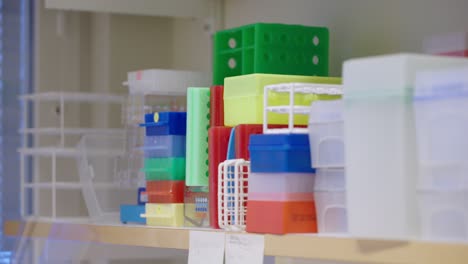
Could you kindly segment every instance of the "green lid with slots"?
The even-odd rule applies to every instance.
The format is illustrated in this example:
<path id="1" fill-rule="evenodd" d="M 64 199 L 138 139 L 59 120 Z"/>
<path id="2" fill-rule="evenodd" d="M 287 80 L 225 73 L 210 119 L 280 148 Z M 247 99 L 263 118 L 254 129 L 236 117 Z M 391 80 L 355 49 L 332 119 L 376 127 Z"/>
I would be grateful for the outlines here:
<path id="1" fill-rule="evenodd" d="M 329 58 L 328 59 L 329 47 L 329 32 L 327 28 L 323 27 L 316 27 L 297 25 L 257 23 L 240 27 L 217 32 L 214 37 L 214 54 L 213 83 L 216 85 L 223 85 L 226 77 L 242 75 L 253 73 L 267 73 L 297 75 L 307 75 L 328 76 Z"/>
<path id="2" fill-rule="evenodd" d="M 186 162 L 185 158 L 148 158 L 144 160 L 144 169 L 142 170 L 145 174 L 146 180 L 150 181 L 154 181 L 169 180 L 176 181 L 185 180 L 185 162 Z"/>
<path id="3" fill-rule="evenodd" d="M 187 93 L 187 123 L 186 146 L 186 186 L 208 186 L 209 167 L 208 166 L 208 130 L 210 126 L 210 88 L 188 88 Z"/>

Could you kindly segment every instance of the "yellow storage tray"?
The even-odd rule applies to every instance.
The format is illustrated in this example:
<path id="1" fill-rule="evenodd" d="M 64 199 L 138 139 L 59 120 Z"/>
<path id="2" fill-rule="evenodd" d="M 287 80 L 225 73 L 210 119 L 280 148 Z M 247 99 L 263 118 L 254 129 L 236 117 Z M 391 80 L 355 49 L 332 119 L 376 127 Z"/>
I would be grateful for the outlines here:
<path id="1" fill-rule="evenodd" d="M 225 78 L 224 87 L 224 118 L 225 126 L 235 126 L 241 124 L 263 124 L 263 104 L 264 86 L 273 84 L 298 82 L 303 83 L 341 84 L 341 78 L 331 77 L 304 76 L 290 75 L 266 74 L 250 74 L 246 75 Z M 304 94 L 296 94 L 295 99 L 295 105 L 302 106 L 309 106 L 313 101 L 318 100 L 337 99 L 341 97 L 339 96 Z M 268 106 L 289 105 L 289 95 L 284 93 L 270 93 L 268 96 Z M 268 124 L 288 124 L 288 115 L 284 115 L 276 113 L 268 113 Z M 296 125 L 307 125 L 309 119 L 304 115 L 297 115 L 294 120 Z"/>
<path id="2" fill-rule="evenodd" d="M 146 203 L 145 210 L 146 224 L 150 226 L 157 226 L 178 227 L 182 227 L 184 224 L 184 204 L 177 204 L 173 203 L 169 204 L 160 204 Z"/>

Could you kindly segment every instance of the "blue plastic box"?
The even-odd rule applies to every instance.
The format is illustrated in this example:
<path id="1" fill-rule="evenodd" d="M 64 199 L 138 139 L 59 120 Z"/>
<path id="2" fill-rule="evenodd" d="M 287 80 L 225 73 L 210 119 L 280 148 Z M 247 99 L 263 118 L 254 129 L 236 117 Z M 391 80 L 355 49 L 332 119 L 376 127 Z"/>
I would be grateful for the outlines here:
<path id="1" fill-rule="evenodd" d="M 251 162 L 251 172 L 286 172 L 309 173 L 315 173 L 315 170 L 311 168 L 309 139 L 307 134 L 261 134 L 257 135 L 251 135 L 249 147 Z"/>
<path id="2" fill-rule="evenodd" d="M 155 158 L 178 157 L 186 157 L 186 136 L 178 135 L 163 135 L 161 136 L 146 136 L 144 140 L 145 142 L 144 146 L 141 148 L 145 154 L 145 158 Z"/>
<path id="3" fill-rule="evenodd" d="M 139 188 L 138 189 L 138 205 L 144 205 L 148 202 L 148 198 L 146 194 L 146 189 L 145 187 L 141 187 Z"/>
<path id="4" fill-rule="evenodd" d="M 187 117 L 186 112 L 161 112 L 155 113 L 145 114 L 145 123 L 140 125 L 146 128 L 146 136 L 167 135 L 186 135 L 186 123 Z"/>
<path id="5" fill-rule="evenodd" d="M 145 205 L 121 205 L 120 208 L 120 219 L 123 224 L 132 223 L 137 223 L 146 224 L 146 218 L 142 218 L 140 215 L 145 213 Z"/>

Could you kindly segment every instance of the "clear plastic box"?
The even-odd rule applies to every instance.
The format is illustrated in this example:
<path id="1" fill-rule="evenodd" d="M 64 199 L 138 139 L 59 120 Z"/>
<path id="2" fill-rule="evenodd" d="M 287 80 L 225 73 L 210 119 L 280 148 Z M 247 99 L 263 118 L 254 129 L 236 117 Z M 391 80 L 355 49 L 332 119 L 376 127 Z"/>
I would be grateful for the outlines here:
<path id="1" fill-rule="evenodd" d="M 435 240 L 462 241 L 468 241 L 468 202 L 468 190 L 451 191 L 447 190 L 423 189 L 418 191 L 419 201 L 421 228 L 422 239 Z"/>
<path id="2" fill-rule="evenodd" d="M 343 104 L 342 100 L 333 100 L 331 101 L 316 101 L 312 103 L 309 118 L 309 123 L 308 127 L 309 133 L 309 140 L 311 151 L 311 162 L 313 168 L 336 167 L 345 167 L 344 152 L 344 133 L 343 110 Z"/>
<path id="3" fill-rule="evenodd" d="M 432 71 L 420 73 L 417 77 L 414 95 L 414 111 L 418 150 L 419 180 L 419 185 L 426 188 L 467 188 L 468 170 L 468 165 L 465 165 L 468 157 L 468 68 L 439 71 Z"/>
<path id="4" fill-rule="evenodd" d="M 342 167 L 341 169 L 317 169 L 316 171 L 314 195 L 316 209 L 318 230 L 319 233 L 347 233 L 347 210 L 346 206 L 345 171 Z"/>
<path id="5" fill-rule="evenodd" d="M 141 149 L 145 152 L 145 158 L 156 158 L 179 157 L 185 157 L 186 143 L 186 137 L 177 135 L 166 135 L 162 136 L 146 136 L 144 140 L 144 145 Z"/>
<path id="6" fill-rule="evenodd" d="M 119 170 L 118 164 L 121 162 L 124 154 L 124 146 L 125 140 L 124 136 L 98 135 L 93 135 L 89 134 L 83 136 L 77 146 L 79 153 L 77 161 L 83 195 L 90 219 L 94 222 L 119 222 L 120 204 L 135 204 L 137 201 L 137 188 L 136 184 L 125 177 L 126 174 Z"/>
<path id="7" fill-rule="evenodd" d="M 266 201 L 300 201 L 313 200 L 313 195 L 315 175 L 311 173 L 251 173 L 249 176 L 248 186 L 249 190 L 249 200 Z"/>

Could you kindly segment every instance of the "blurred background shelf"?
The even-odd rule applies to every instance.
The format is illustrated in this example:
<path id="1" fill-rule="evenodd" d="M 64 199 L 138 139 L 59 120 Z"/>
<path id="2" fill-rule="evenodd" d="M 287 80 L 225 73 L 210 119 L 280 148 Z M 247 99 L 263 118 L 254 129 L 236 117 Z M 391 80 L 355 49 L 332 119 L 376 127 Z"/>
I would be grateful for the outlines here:
<path id="1" fill-rule="evenodd" d="M 413 241 L 369 240 L 344 237 L 328 237 L 313 235 L 287 235 L 283 236 L 269 235 L 264 235 L 265 241 L 265 255 L 281 257 L 288 257 L 366 263 L 417 263 L 434 264 L 439 263 L 466 264 L 468 257 L 468 244 L 435 243 L 420 241 Z M 167 228 L 124 225 L 110 225 L 66 223 L 35 221 L 7 221 L 4 225 L 4 234 L 13 237 L 21 236 L 31 238 L 47 238 L 53 240 L 69 240 L 85 242 L 95 242 L 109 244 L 185 250 L 189 250 L 189 237 L 191 228 Z"/>

